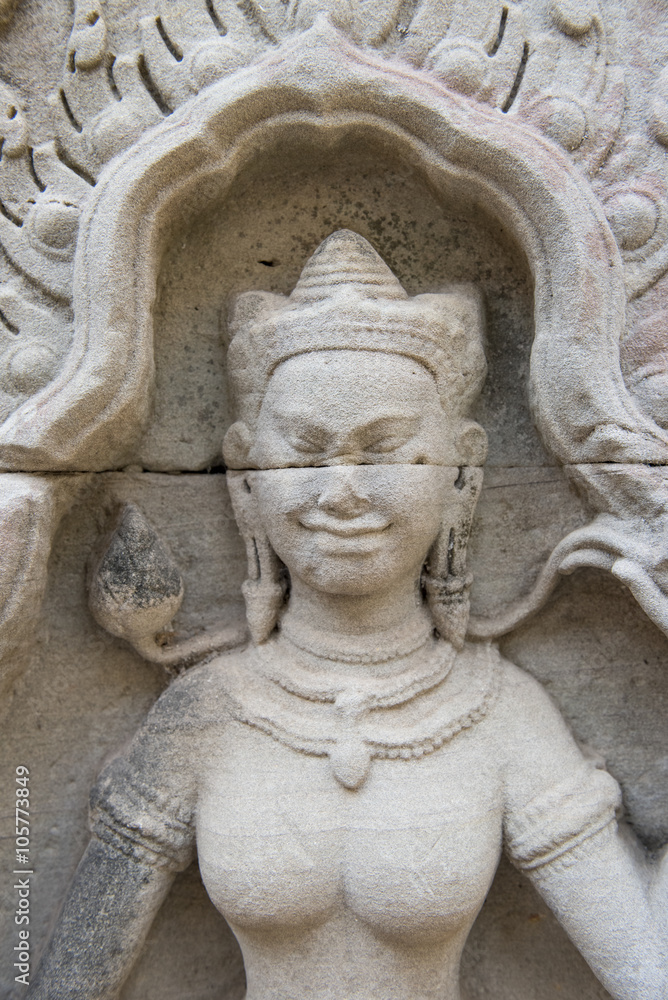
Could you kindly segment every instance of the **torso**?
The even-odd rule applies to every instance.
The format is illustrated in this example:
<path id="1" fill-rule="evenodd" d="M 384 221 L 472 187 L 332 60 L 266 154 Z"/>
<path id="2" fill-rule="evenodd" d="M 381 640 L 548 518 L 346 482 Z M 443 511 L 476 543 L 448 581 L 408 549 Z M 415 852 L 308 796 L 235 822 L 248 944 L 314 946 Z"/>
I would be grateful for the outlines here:
<path id="1" fill-rule="evenodd" d="M 336 779 L 329 757 L 297 750 L 257 727 L 236 719 L 208 741 L 197 813 L 197 846 L 202 877 L 212 901 L 229 922 L 242 945 L 249 984 L 248 1000 L 369 1000 L 390 997 L 402 1000 L 456 1000 L 460 952 L 495 874 L 501 848 L 503 802 L 502 779 L 481 726 L 470 725 L 432 751 L 417 757 L 373 759 L 363 782 L 353 790 Z M 456 678 L 450 678 L 420 697 L 438 729 L 447 720 L 438 699 L 456 701 Z M 382 710 L 382 729 L 395 712 L 399 731 L 410 732 L 411 705 Z M 300 698 L 293 728 L 307 707 Z M 239 694 L 231 680 L 232 700 Z"/>

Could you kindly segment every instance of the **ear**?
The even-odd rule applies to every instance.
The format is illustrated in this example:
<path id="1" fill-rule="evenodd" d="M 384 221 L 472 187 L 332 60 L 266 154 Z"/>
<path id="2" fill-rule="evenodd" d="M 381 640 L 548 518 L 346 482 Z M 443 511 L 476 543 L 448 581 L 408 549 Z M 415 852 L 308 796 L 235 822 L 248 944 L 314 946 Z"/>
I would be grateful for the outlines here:
<path id="1" fill-rule="evenodd" d="M 463 420 L 456 437 L 455 447 L 458 458 L 462 466 L 468 467 L 483 466 L 487 457 L 488 441 L 486 433 L 480 425 L 470 420 Z"/>
<path id="2" fill-rule="evenodd" d="M 223 458 L 228 469 L 244 470 L 249 468 L 249 455 L 252 444 L 252 436 L 246 424 L 238 420 L 226 432 L 223 444 Z"/>
<path id="3" fill-rule="evenodd" d="M 227 471 L 226 478 L 229 492 L 238 527 L 246 546 L 248 565 L 248 577 L 242 585 L 242 593 L 245 601 L 248 626 L 254 643 L 261 644 L 267 640 L 275 627 L 284 601 L 284 592 L 280 580 L 280 563 L 263 529 L 256 498 L 253 489 L 253 472 Z"/>

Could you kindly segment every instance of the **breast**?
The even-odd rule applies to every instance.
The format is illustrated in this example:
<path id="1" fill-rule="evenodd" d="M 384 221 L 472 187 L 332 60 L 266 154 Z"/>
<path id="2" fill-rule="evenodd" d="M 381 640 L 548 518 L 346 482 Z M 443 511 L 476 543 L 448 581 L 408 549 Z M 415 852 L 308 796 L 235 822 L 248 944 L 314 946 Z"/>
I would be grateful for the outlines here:
<path id="1" fill-rule="evenodd" d="M 368 781 L 357 792 L 345 789 L 335 781 L 328 759 L 301 754 L 248 727 L 234 723 L 222 739 L 202 786 L 197 819 L 198 854 L 203 879 L 212 901 L 233 927 L 262 930 L 303 926 L 311 930 L 346 909 L 383 937 L 421 940 L 442 938 L 471 923 L 483 902 L 497 866 L 501 840 L 501 796 L 494 769 L 475 761 L 475 746 L 448 747 L 420 760 L 375 760 Z"/>

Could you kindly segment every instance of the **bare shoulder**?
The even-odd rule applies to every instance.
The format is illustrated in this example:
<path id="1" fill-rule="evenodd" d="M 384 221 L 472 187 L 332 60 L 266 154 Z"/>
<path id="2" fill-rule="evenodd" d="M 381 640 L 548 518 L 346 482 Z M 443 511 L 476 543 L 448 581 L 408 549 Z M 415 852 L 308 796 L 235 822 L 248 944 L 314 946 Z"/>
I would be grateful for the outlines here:
<path id="1" fill-rule="evenodd" d="M 497 667 L 499 674 L 498 696 L 490 717 L 496 754 L 510 785 L 515 786 L 513 797 L 528 799 L 553 783 L 580 771 L 584 761 L 582 753 L 560 709 L 539 681 L 525 670 L 503 658 L 497 651 Z"/>
<path id="2" fill-rule="evenodd" d="M 505 658 L 494 644 L 467 642 L 457 658 L 460 671 L 468 686 L 478 683 L 493 690 L 493 702 L 490 706 L 490 716 L 505 724 L 522 724 L 555 716 L 560 717 L 559 710 L 541 683 L 527 671 Z"/>
<path id="3" fill-rule="evenodd" d="M 501 656 L 498 650 L 494 650 L 499 676 L 499 688 L 497 710 L 507 723 L 522 726 L 527 726 L 532 730 L 551 720 L 556 720 L 565 725 L 559 709 L 540 681 L 527 671 Z"/>
<path id="4" fill-rule="evenodd" d="M 147 728 L 172 729 L 193 728 L 214 722 L 221 723 L 229 713 L 229 691 L 231 679 L 247 669 L 250 654 L 245 646 L 221 654 L 199 665 L 192 667 L 171 681 L 150 712 L 146 722 Z"/>

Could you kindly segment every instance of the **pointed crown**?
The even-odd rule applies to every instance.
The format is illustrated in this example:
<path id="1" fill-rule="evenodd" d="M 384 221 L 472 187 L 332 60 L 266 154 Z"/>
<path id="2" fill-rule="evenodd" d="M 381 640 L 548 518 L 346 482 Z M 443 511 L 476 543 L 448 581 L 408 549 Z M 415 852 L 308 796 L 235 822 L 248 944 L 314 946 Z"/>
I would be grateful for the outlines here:
<path id="1" fill-rule="evenodd" d="M 358 350 L 399 354 L 420 362 L 434 377 L 444 410 L 456 417 L 466 417 L 481 388 L 487 368 L 482 344 L 483 316 L 481 296 L 473 286 L 456 285 L 443 292 L 409 296 L 394 274 L 367 240 L 352 231 L 339 230 L 323 241 L 307 262 L 290 296 L 251 291 L 238 296 L 233 304 L 229 322 L 231 340 L 228 352 L 228 371 L 236 417 L 254 430 L 266 387 L 275 369 L 288 358 L 315 351 Z"/>

